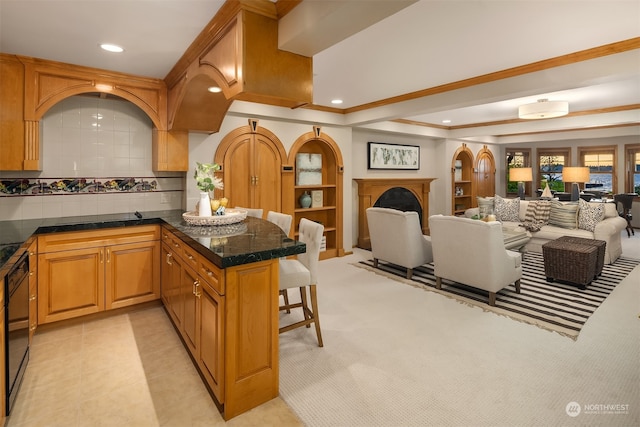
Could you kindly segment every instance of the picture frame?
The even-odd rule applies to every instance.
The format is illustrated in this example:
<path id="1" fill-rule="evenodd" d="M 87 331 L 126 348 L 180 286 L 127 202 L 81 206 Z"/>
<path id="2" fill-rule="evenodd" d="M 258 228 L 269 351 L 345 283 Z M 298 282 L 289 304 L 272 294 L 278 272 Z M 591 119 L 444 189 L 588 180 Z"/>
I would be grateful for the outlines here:
<path id="1" fill-rule="evenodd" d="M 420 146 L 372 142 L 368 142 L 368 150 L 367 154 L 368 160 L 368 169 L 404 170 L 419 170 L 420 166 Z"/>

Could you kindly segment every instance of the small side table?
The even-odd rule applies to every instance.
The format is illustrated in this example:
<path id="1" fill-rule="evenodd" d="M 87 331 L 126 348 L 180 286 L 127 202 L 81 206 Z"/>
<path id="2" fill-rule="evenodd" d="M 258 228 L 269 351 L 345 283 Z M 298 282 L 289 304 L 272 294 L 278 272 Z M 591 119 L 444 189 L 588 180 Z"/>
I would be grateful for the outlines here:
<path id="1" fill-rule="evenodd" d="M 604 259 L 604 249 L 598 246 L 594 245 L 592 239 L 572 238 L 568 236 L 564 236 L 549 242 L 542 245 L 545 270 L 545 274 L 548 282 L 552 282 L 556 280 L 578 285 L 580 289 L 586 289 L 586 285 L 590 284 L 597 275 L 596 273 L 598 264 L 599 254 L 602 249 L 602 256 Z"/>

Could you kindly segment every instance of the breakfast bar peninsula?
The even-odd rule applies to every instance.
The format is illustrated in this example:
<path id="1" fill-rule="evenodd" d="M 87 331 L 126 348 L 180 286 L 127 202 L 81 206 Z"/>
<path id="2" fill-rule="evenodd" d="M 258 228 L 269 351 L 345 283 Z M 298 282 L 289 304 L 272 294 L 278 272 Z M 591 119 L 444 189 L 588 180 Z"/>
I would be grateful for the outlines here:
<path id="1" fill-rule="evenodd" d="M 37 262 L 37 318 L 38 325 L 113 309 L 161 300 L 167 312 L 226 420 L 279 396 L 278 323 L 278 258 L 306 252 L 305 245 L 286 236 L 276 224 L 250 216 L 239 223 L 222 226 L 192 226 L 184 222 L 181 211 L 162 211 L 139 214 L 116 214 L 1 222 L 0 243 L 5 249 L 15 248 L 16 253 L 7 254 L 0 266 L 3 271 L 28 244 Z"/>

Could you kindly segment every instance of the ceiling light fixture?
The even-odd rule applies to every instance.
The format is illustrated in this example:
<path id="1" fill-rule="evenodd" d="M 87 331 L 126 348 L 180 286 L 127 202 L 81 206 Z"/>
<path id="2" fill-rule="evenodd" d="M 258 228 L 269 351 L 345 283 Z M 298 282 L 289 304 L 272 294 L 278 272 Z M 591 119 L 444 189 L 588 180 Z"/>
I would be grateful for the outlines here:
<path id="1" fill-rule="evenodd" d="M 568 114 L 569 110 L 568 101 L 550 101 L 547 99 L 540 99 L 535 103 L 527 104 L 519 106 L 519 119 L 541 119 L 558 117 L 563 116 Z"/>
<path id="2" fill-rule="evenodd" d="M 219 93 L 223 90 L 219 87 L 215 86 L 212 86 L 207 89 L 207 90 L 212 93 Z"/>
<path id="3" fill-rule="evenodd" d="M 120 53 L 124 51 L 125 50 L 121 47 L 117 45 L 106 43 L 101 43 L 103 44 L 99 44 L 100 48 L 101 48 L 106 51 L 116 53 Z"/>
<path id="4" fill-rule="evenodd" d="M 442 122 L 443 124 L 447 124 L 451 123 L 451 120 L 449 119 L 446 119 L 442 120 Z"/>
<path id="5" fill-rule="evenodd" d="M 342 104 L 343 102 L 343 100 L 339 99 L 335 99 L 331 100 L 331 103 L 335 105 Z"/>

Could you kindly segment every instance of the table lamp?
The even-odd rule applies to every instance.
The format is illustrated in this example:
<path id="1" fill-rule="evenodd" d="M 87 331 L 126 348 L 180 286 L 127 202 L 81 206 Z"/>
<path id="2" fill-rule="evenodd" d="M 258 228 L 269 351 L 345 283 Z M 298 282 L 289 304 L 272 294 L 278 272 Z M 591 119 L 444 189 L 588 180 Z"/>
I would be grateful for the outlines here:
<path id="1" fill-rule="evenodd" d="M 509 180 L 513 182 L 515 180 L 518 184 L 518 196 L 521 200 L 525 200 L 525 186 L 524 182 L 530 182 L 533 180 L 532 175 L 532 168 L 528 167 L 522 167 L 514 168 L 516 167 L 509 169 Z"/>
<path id="2" fill-rule="evenodd" d="M 590 181 L 590 172 L 588 167 L 564 167 L 562 171 L 562 178 L 564 182 L 568 182 L 572 183 L 571 197 L 571 201 L 578 201 L 580 191 L 579 187 L 579 183 L 584 183 Z"/>

